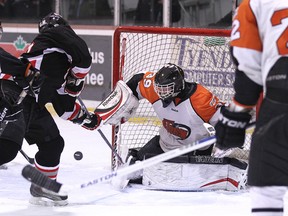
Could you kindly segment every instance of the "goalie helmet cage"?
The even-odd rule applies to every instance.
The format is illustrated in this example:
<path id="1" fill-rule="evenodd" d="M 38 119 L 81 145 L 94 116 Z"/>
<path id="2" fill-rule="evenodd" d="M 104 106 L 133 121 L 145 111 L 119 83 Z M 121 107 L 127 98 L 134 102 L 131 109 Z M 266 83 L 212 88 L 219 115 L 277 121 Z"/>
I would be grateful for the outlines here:
<path id="1" fill-rule="evenodd" d="M 126 82 L 136 73 L 143 71 L 157 71 L 166 63 L 174 63 L 180 66 L 184 70 L 186 82 L 198 82 L 210 90 L 224 102 L 229 102 L 234 93 L 233 87 L 234 75 L 235 69 L 229 52 L 230 30 L 209 29 L 176 28 L 158 27 L 126 27 L 122 26 L 115 30 L 113 41 L 113 88 L 119 79 Z M 153 137 L 157 134 L 162 122 L 157 117 L 151 105 L 145 100 L 141 100 L 135 115 L 127 122 L 121 125 L 112 126 L 112 147 L 121 155 L 130 148 L 138 148 L 144 145 Z M 250 146 L 251 133 L 247 133 L 244 148 L 233 152 L 233 157 L 240 159 L 247 160 Z M 112 170 L 117 166 L 117 158 L 112 153 Z"/>

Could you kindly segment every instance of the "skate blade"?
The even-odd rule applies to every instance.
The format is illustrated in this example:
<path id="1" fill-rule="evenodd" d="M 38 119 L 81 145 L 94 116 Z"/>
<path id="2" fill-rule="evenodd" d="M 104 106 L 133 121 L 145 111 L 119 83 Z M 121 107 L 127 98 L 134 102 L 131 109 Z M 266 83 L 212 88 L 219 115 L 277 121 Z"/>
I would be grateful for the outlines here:
<path id="1" fill-rule="evenodd" d="M 7 170 L 8 169 L 7 165 L 3 164 L 4 165 L 0 165 L 0 171 L 2 169 L 3 170 Z"/>
<path id="2" fill-rule="evenodd" d="M 68 205 L 68 200 L 54 201 L 44 197 L 32 197 L 29 199 L 29 203 L 34 205 L 45 206 L 50 206 L 48 207 L 55 206 L 64 206 Z"/>

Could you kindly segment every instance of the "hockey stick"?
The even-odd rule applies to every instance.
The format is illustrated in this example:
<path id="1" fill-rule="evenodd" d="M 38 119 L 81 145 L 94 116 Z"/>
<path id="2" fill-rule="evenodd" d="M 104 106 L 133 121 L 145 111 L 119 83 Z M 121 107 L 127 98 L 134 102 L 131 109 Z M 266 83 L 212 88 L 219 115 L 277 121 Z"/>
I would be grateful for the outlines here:
<path id="1" fill-rule="evenodd" d="M 125 164 L 124 163 L 121 157 L 112 146 L 109 141 L 104 134 L 101 129 L 97 129 L 97 130 L 105 142 L 112 151 L 114 155 L 118 158 L 121 164 Z M 90 114 L 82 99 L 78 96 L 77 98 L 81 106 L 87 115 L 90 116 Z"/>
<path id="2" fill-rule="evenodd" d="M 114 178 L 123 176 L 128 175 L 142 169 L 153 165 L 176 157 L 187 153 L 213 144 L 216 140 L 215 136 L 210 137 L 202 139 L 198 141 L 192 143 L 170 151 L 166 152 L 143 161 L 140 161 L 130 166 L 125 167 L 96 178 L 92 180 L 80 184 L 74 185 L 64 185 L 56 181 L 52 180 L 48 177 L 30 165 L 25 166 L 22 171 L 22 176 L 29 181 L 49 191 L 56 193 L 66 193 L 72 190 L 82 189 L 105 182 L 109 181 Z"/>
<path id="3" fill-rule="evenodd" d="M 104 139 L 105 142 L 110 148 L 113 152 L 118 158 L 120 162 L 120 163 L 124 164 L 121 157 L 120 156 L 112 147 L 112 146 L 109 141 L 104 134 L 101 129 L 98 129 L 98 131 L 103 139 Z M 34 158 L 29 157 L 22 149 L 18 151 L 23 155 L 23 156 L 30 164 L 34 164 Z M 86 107 L 84 103 L 80 97 L 78 97 L 79 102 L 86 113 L 87 114 L 89 115 L 89 112 Z M 24 99 L 23 97 L 22 101 Z"/>
<path id="4" fill-rule="evenodd" d="M 33 165 L 34 163 L 34 158 L 29 157 L 21 148 L 19 151 L 22 155 L 29 163 Z"/>
<path id="5" fill-rule="evenodd" d="M 12 106 L 17 106 L 21 104 L 24 99 L 27 95 L 27 90 L 25 90 L 23 89 L 19 95 L 14 105 Z M 30 164 L 34 164 L 34 159 L 29 157 L 21 148 L 19 151 L 23 156 Z M 1 122 L 0 127 L 0 136 L 1 136 L 6 127 L 9 122 L 4 120 L 4 122 Z M 35 70 L 32 75 L 32 79 L 30 80 L 29 85 L 31 86 L 34 80 L 34 78 L 40 75 L 40 73 L 37 69 L 36 73 Z M 6 115 L 5 116 L 1 115 L 2 119 L 4 119 Z"/>

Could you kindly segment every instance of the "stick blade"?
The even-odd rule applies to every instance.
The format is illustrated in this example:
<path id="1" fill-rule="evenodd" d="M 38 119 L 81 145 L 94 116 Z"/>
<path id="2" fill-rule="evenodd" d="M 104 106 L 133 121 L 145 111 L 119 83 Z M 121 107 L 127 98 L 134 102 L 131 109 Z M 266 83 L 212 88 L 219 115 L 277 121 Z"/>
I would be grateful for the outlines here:
<path id="1" fill-rule="evenodd" d="M 56 181 L 51 179 L 30 165 L 26 165 L 22 170 L 22 175 L 25 179 L 34 184 L 40 187 L 44 188 L 49 191 L 56 192 L 54 193 L 59 193 L 60 190 L 62 186 L 62 184 Z"/>

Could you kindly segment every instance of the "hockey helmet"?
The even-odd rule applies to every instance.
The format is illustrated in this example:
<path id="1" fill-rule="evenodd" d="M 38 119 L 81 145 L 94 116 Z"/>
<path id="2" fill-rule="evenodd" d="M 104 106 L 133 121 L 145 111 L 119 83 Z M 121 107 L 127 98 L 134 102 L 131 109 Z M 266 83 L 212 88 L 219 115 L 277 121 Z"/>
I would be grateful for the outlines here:
<path id="1" fill-rule="evenodd" d="M 68 22 L 60 15 L 56 13 L 49 13 L 48 15 L 41 19 L 38 25 L 39 31 L 41 33 L 45 32 L 48 29 L 63 25 L 65 26 L 69 26 Z"/>
<path id="2" fill-rule="evenodd" d="M 169 63 L 164 66 L 156 73 L 154 83 L 154 89 L 155 91 L 161 99 L 164 107 L 168 106 L 172 101 L 185 87 L 184 75 L 184 71 L 178 66 L 174 64 Z"/>
<path id="3" fill-rule="evenodd" d="M 2 37 L 3 30 L 2 25 L 0 20 L 0 41 Z"/>

